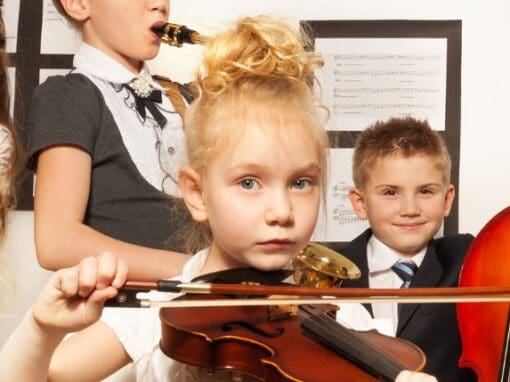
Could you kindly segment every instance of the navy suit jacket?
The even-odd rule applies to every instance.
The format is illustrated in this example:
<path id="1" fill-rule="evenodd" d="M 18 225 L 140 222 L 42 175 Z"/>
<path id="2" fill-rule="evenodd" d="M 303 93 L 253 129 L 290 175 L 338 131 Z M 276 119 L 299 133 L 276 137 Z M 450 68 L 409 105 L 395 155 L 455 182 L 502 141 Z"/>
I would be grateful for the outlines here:
<path id="1" fill-rule="evenodd" d="M 468 382 L 477 380 L 475 374 L 469 369 L 459 368 L 458 363 L 462 346 L 457 321 L 455 304 L 402 304 L 399 308 L 399 314 L 397 332 L 397 337 L 410 341 L 422 349 L 426 356 L 427 362 L 424 371 L 435 376 L 439 382 Z M 423 261 L 411 282 L 410 287 L 453 287 L 458 285 L 459 274 L 464 257 L 474 238 L 471 234 L 459 234 L 447 236 L 431 241 L 428 245 L 426 254 Z M 345 281 L 342 285 L 346 287 L 361 287 L 368 288 L 367 242 L 372 234 L 372 230 L 368 229 L 350 243 L 340 252 L 355 263 L 361 269 L 361 278 L 357 280 Z M 372 313 L 371 305 L 367 303 L 366 308 Z"/>

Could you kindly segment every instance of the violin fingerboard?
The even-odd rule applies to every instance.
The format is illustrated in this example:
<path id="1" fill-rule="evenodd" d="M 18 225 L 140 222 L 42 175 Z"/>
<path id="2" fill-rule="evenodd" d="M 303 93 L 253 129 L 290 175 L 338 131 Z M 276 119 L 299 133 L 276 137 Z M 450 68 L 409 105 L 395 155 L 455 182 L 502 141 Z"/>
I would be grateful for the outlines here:
<path id="1" fill-rule="evenodd" d="M 394 381 L 398 375 L 404 368 L 401 364 L 374 348 L 371 344 L 367 343 L 356 335 L 355 331 L 346 328 L 340 324 L 331 316 L 324 314 L 318 314 L 305 318 L 301 322 L 301 326 L 304 330 L 305 334 L 316 340 L 341 356 L 345 358 L 367 372 L 377 377 L 387 381 Z"/>

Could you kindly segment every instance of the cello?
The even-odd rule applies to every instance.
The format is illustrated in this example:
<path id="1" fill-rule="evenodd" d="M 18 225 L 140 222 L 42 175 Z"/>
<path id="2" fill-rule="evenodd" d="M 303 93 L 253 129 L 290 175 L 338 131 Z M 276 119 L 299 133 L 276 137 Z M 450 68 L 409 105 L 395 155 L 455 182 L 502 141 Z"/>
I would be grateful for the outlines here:
<path id="1" fill-rule="evenodd" d="M 463 349 L 459 363 L 460 367 L 468 367 L 474 370 L 480 382 L 510 382 L 509 329 L 509 303 L 489 303 L 485 304 L 467 303 L 457 305 L 457 314 Z M 459 282 L 460 287 L 486 286 L 486 287 L 510 285 L 510 208 L 509 206 L 491 219 L 482 229 L 475 239 L 466 255 L 460 275 Z"/>

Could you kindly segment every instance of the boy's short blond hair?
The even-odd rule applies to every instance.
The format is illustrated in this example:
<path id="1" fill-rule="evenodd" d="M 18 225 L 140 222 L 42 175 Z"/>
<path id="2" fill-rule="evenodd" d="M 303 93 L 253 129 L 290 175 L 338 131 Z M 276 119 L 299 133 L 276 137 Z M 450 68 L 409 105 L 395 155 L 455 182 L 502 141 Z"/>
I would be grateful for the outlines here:
<path id="1" fill-rule="evenodd" d="M 443 178 L 445 185 L 450 184 L 451 160 L 448 150 L 441 136 L 431 128 L 426 120 L 422 121 L 411 117 L 404 118 L 392 118 L 385 122 L 378 121 L 362 132 L 356 142 L 353 160 L 353 178 L 355 186 L 359 189 L 363 189 L 370 174 L 370 170 L 378 160 L 395 155 L 401 155 L 405 157 L 410 157 L 420 155 L 426 155 L 436 162 L 437 166 L 443 173 Z"/>

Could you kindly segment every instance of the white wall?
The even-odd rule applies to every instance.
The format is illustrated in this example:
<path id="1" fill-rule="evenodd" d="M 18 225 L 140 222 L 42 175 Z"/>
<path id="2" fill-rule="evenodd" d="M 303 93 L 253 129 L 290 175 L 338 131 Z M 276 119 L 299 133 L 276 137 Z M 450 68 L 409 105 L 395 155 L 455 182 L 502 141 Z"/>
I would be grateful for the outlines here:
<path id="1" fill-rule="evenodd" d="M 509 204 L 510 181 L 505 174 L 510 174 L 510 161 L 506 157 L 510 140 L 510 126 L 505 113 L 509 101 L 508 90 L 510 83 L 510 56 L 506 39 L 510 34 L 510 25 L 506 18 L 510 13 L 510 4 L 502 0 L 486 0 L 482 2 L 470 2 L 459 0 L 432 0 L 427 2 L 420 0 L 264 0 L 250 1 L 228 0 L 172 0 L 171 18 L 173 22 L 185 24 L 204 33 L 212 31 L 225 21 L 234 19 L 240 15 L 271 14 L 295 20 L 306 19 L 457 19 L 463 20 L 462 49 L 462 107 L 459 210 L 459 230 L 476 234 L 491 217 Z M 0 252 L 11 263 L 19 297 L 7 299 L 9 304 L 7 312 L 0 316 L 0 344 L 27 307 L 48 275 L 36 265 L 33 244 L 33 214 L 29 212 L 16 212 L 11 215 L 12 223 L 9 230 L 8 239 Z M 164 47 L 159 57 L 150 64 L 156 72 L 166 74 L 177 80 L 189 80 L 193 70 L 189 62 L 197 62 L 200 56 L 199 49 L 195 47 L 177 49 Z"/>
<path id="2" fill-rule="evenodd" d="M 6 275 L 7 279 L 0 283 L 1 288 L 0 295 L 0 337 L 0 346 L 21 319 L 50 275 L 50 272 L 41 269 L 36 261 L 33 240 L 33 212 L 16 211 L 9 214 L 9 222 L 6 240 L 0 249 L 0 254 L 2 261 L 8 264 L 8 273 L 2 273 L 2 276 Z"/>

